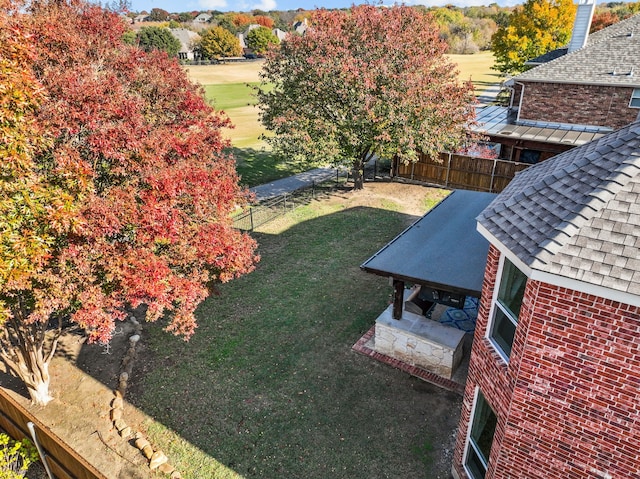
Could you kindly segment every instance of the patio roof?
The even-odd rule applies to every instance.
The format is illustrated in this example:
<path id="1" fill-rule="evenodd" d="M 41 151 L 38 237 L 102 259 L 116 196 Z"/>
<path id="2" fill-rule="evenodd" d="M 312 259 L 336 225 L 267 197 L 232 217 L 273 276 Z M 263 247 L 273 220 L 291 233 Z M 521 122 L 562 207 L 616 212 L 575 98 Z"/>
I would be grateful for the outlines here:
<path id="1" fill-rule="evenodd" d="M 481 293 L 489 242 L 476 231 L 476 218 L 496 196 L 496 194 L 462 190 L 455 190 L 435 207 L 413 224 L 361 265 L 362 269 L 367 272 L 441 290 L 479 297 Z"/>
<path id="2" fill-rule="evenodd" d="M 597 127 L 588 125 L 566 124 L 522 120 L 516 121 L 517 112 L 507 107 L 493 106 L 487 106 L 476 111 L 476 120 L 477 124 L 469 129 L 474 132 L 489 136 L 560 144 L 578 146 L 596 139 L 611 131 L 611 128 Z"/>

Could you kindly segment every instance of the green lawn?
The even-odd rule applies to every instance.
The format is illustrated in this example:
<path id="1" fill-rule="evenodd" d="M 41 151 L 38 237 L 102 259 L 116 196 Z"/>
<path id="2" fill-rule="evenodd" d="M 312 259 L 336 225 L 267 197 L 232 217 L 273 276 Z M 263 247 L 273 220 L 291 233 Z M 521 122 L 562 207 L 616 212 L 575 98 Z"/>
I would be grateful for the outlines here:
<path id="1" fill-rule="evenodd" d="M 220 287 L 221 295 L 210 298 L 198 309 L 199 328 L 188 344 L 161 331 L 159 325 L 147 326 L 148 352 L 156 366 L 147 375 L 134 398 L 136 405 L 154 418 L 147 431 L 153 443 L 166 452 L 184 478 L 247 478 L 364 479 L 389 477 L 436 478 L 451 466 L 439 462 L 451 432 L 455 428 L 461 404 L 460 398 L 351 351 L 351 346 L 368 330 L 389 299 L 390 288 L 386 279 L 361 272 L 359 265 L 406 226 L 409 220 L 399 203 L 386 199 L 363 207 L 350 207 L 339 199 L 329 202 L 313 202 L 267 225 L 255 235 L 263 258 L 255 272 Z M 425 205 L 435 192 L 425 187 Z"/>
<path id="2" fill-rule="evenodd" d="M 256 104 L 256 100 L 253 94 L 253 88 L 259 83 L 224 83 L 226 84 L 205 85 L 205 93 L 207 98 L 213 100 L 216 109 L 225 111 L 248 106 L 252 106 Z"/>

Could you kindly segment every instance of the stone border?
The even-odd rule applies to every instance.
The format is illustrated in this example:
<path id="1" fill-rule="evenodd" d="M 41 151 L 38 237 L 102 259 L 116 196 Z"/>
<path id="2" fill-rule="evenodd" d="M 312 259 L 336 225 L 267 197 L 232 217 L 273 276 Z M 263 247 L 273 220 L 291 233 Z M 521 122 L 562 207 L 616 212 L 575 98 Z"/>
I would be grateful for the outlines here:
<path id="1" fill-rule="evenodd" d="M 135 334 L 129 337 L 129 348 L 122 361 L 118 387 L 114 392 L 114 397 L 111 402 L 110 418 L 114 427 L 122 438 L 130 442 L 132 441 L 135 446 L 144 456 L 149 461 L 148 465 L 150 470 L 157 470 L 170 476 L 170 479 L 182 479 L 181 474 L 168 462 L 168 458 L 163 451 L 154 448 L 141 432 L 135 431 L 124 421 L 123 417 L 124 399 L 129 378 L 132 372 L 134 360 L 136 352 L 136 347 L 141 338 L 142 327 L 140 323 L 134 315 L 130 315 L 129 320 L 135 325 Z"/>

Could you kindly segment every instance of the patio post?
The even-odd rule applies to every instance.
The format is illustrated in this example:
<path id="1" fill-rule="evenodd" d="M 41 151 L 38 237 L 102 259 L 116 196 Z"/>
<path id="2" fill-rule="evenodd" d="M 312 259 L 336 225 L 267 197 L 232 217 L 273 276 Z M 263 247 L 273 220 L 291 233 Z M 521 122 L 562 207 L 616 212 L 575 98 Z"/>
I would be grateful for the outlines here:
<path id="1" fill-rule="evenodd" d="M 392 315 L 393 319 L 400 320 L 402 317 L 404 297 L 404 293 L 405 285 L 404 281 L 398 280 L 394 278 L 393 281 L 394 294 L 393 307 L 393 311 Z"/>

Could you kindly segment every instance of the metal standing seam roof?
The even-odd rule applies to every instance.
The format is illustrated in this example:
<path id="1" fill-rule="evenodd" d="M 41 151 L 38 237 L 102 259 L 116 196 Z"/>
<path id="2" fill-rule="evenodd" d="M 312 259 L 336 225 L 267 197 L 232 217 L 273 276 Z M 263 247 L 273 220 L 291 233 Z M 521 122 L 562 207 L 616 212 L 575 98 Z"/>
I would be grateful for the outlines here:
<path id="1" fill-rule="evenodd" d="M 489 244 L 476 230 L 476 216 L 495 198 L 497 194 L 460 190 L 455 190 L 420 219 L 413 224 L 361 265 L 362 269 L 367 272 L 452 292 L 457 292 L 478 297 L 480 296 Z"/>
<path id="2" fill-rule="evenodd" d="M 540 142 L 579 146 L 599 138 L 612 130 L 609 128 L 575 124 L 565 124 L 546 122 L 520 121 L 516 125 L 516 112 L 507 107 L 495 106 L 488 106 L 477 110 L 476 124 L 469 129 L 480 134 L 496 137 L 527 140 Z"/>
<path id="3" fill-rule="evenodd" d="M 533 269 L 631 294 L 640 295 L 640 122 L 636 122 L 592 142 L 565 152 L 520 172 L 486 209 L 476 218 L 482 226 L 525 264 Z"/>

